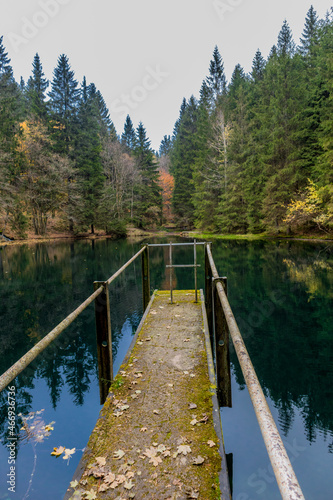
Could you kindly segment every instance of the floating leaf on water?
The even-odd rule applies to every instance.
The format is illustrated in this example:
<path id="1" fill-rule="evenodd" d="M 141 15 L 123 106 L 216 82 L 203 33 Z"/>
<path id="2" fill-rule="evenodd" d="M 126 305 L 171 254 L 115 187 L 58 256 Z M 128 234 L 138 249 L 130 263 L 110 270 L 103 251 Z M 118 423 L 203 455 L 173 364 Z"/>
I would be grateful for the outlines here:
<path id="1" fill-rule="evenodd" d="M 54 456 L 58 457 L 59 456 L 65 451 L 65 447 L 61 446 L 59 447 L 55 447 L 53 448 L 53 452 L 51 452 L 51 455 Z"/>
<path id="2" fill-rule="evenodd" d="M 73 454 L 75 453 L 76 449 L 77 448 L 70 449 L 66 448 L 65 451 L 65 455 L 63 457 L 64 460 L 70 459 Z"/>

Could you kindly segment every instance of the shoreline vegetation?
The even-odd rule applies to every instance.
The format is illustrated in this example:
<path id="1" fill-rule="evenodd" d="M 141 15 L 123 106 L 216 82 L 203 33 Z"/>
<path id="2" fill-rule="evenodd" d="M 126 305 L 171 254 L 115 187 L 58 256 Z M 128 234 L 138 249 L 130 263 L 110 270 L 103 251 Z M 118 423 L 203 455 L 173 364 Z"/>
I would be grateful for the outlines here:
<path id="1" fill-rule="evenodd" d="M 125 239 L 132 240 L 150 238 L 155 237 L 159 238 L 166 237 L 182 237 L 191 239 L 212 240 L 288 240 L 315 241 L 333 241 L 332 235 L 328 234 L 310 233 L 286 235 L 287 234 L 271 234 L 267 233 L 253 234 L 229 234 L 202 232 L 194 230 L 192 231 L 186 231 L 165 229 L 151 230 L 144 230 L 133 227 L 128 227 Z M 10 240 L 4 239 L 0 236 L 0 246 L 15 245 L 30 245 L 40 243 L 50 243 L 64 241 L 94 240 L 105 239 L 120 239 L 117 235 L 107 234 L 102 231 L 98 231 L 94 234 L 86 233 L 75 235 L 69 232 L 51 232 L 45 236 L 40 236 L 30 233 L 26 239 L 20 238 Z"/>

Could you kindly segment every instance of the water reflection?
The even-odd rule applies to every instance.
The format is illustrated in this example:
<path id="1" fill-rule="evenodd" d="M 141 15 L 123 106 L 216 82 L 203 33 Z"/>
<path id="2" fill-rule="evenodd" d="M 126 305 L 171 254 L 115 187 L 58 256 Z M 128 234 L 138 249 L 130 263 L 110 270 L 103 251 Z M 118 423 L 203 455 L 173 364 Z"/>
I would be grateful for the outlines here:
<path id="1" fill-rule="evenodd" d="M 320 437 L 326 441 L 326 450 L 332 453 L 333 417 L 333 363 L 332 320 L 333 260 L 332 245 L 318 243 L 262 241 L 221 241 L 213 243 L 213 254 L 219 274 L 228 276 L 229 299 L 264 392 L 276 411 L 280 430 L 288 438 L 292 436 L 294 423 L 300 418 L 308 443 L 315 443 Z M 93 292 L 93 281 L 106 279 L 139 250 L 140 243 L 104 240 L 94 242 L 82 241 L 71 244 L 63 243 L 48 245 L 1 247 L 0 252 L 0 368 L 1 374 Z M 57 425 L 68 425 L 68 436 L 53 444 L 67 443 L 73 448 L 79 423 L 73 422 L 71 428 L 59 414 L 69 408 L 71 413 L 84 416 L 94 405 L 97 416 L 99 403 L 92 403 L 93 398 L 98 398 L 96 341 L 94 319 L 94 306 L 90 305 L 74 323 L 16 379 L 17 413 L 25 414 L 41 409 L 36 404 L 45 406 L 46 419 L 57 420 Z M 141 263 L 138 259 L 110 287 L 111 318 L 113 341 L 113 354 L 118 368 L 142 315 Z M 169 289 L 168 248 L 150 248 L 151 288 Z M 194 289 L 193 270 L 176 268 L 173 277 L 173 288 Z M 6 392 L 0 393 L 0 438 L 5 445 L 9 436 L 6 421 Z M 246 392 L 243 377 L 234 351 L 231 346 L 231 361 L 233 370 L 234 390 Z M 193 249 L 188 247 L 174 249 L 173 258 L 175 264 L 187 264 L 193 261 Z M 198 248 L 198 263 L 202 265 L 198 273 L 198 287 L 204 287 L 203 248 Z M 82 434 L 79 448 L 85 446 L 91 429 L 91 422 Z M 238 418 L 235 414 L 227 431 L 227 437 L 236 432 L 234 423 Z M 323 454 L 317 459 L 323 470 L 326 459 Z M 45 389 L 48 395 L 40 404 L 38 397 Z M 239 456 L 241 450 L 231 449 L 235 457 Z M 36 498 L 43 498 L 42 487 Z M 89 420 L 95 422 L 95 413 Z M 50 415 L 57 410 L 56 418 Z M 92 394 L 92 386 L 97 394 Z"/>

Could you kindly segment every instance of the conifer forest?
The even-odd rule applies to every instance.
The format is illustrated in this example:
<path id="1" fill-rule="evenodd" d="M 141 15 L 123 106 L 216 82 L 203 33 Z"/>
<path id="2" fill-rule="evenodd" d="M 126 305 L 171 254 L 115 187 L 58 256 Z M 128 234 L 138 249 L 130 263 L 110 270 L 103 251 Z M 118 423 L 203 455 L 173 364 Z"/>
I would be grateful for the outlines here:
<path id="1" fill-rule="evenodd" d="M 52 220 L 56 230 L 74 233 L 103 231 L 107 234 L 125 235 L 128 223 L 143 230 L 170 227 L 181 230 L 194 229 L 210 233 L 241 234 L 251 233 L 284 234 L 330 233 L 333 228 L 333 11 L 320 20 L 312 6 L 306 15 L 303 32 L 298 44 L 294 41 L 288 22 L 284 21 L 276 42 L 266 60 L 258 49 L 254 56 L 249 74 L 237 63 L 229 83 L 224 73 L 223 54 L 229 47 L 215 48 L 198 96 L 184 96 L 172 135 L 163 136 L 158 152 L 154 151 L 143 123 L 135 128 L 128 114 L 122 132 L 117 133 L 104 98 L 94 84 L 85 79 L 79 84 L 66 54 L 60 54 L 50 82 L 46 79 L 38 52 L 33 59 L 31 75 L 27 82 L 15 80 L 9 52 L 0 38 L 0 232 L 12 237 L 24 238 L 29 230 L 38 235 L 46 235 Z"/>

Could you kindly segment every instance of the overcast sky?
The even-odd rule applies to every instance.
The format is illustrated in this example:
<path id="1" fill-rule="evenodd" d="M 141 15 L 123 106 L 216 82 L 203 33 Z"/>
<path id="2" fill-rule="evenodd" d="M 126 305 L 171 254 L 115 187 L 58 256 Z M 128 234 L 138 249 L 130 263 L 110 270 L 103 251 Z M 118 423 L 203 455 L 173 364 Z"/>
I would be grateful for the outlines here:
<path id="1" fill-rule="evenodd" d="M 142 121 L 153 146 L 157 150 L 163 135 L 172 133 L 183 97 L 189 98 L 193 93 L 197 98 L 202 81 L 208 73 L 209 64 L 215 44 L 219 47 L 228 81 L 236 64 L 241 64 L 246 72 L 250 71 L 255 52 L 259 47 L 265 59 L 276 40 L 283 22 L 287 18 L 297 44 L 303 30 L 305 17 L 312 1 L 306 0 L 60 0 L 0 0 L 0 36 L 4 34 L 4 43 L 10 56 L 15 77 L 18 81 L 22 75 L 26 82 L 31 73 L 32 63 L 35 52 L 39 53 L 46 77 L 50 80 L 59 55 L 65 52 L 79 82 L 86 76 L 88 83 L 93 82 L 103 95 L 118 133 L 122 132 L 126 113 L 130 114 L 135 127 Z M 321 19 L 333 4 L 332 0 L 314 0 L 313 5 Z"/>

